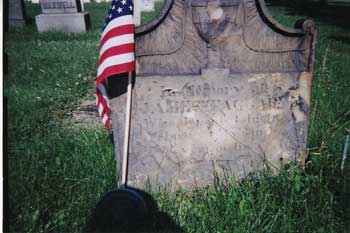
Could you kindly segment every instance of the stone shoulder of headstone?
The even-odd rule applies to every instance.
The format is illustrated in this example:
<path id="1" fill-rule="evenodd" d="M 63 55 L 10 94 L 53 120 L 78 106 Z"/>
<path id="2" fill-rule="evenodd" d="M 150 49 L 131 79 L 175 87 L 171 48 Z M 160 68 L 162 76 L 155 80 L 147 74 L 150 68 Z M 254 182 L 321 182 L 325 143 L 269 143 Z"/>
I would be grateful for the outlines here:
<path id="1" fill-rule="evenodd" d="M 307 141 L 310 111 L 311 92 L 318 32 L 313 21 L 308 20 L 297 23 L 297 27 L 293 29 L 286 28 L 275 21 L 269 14 L 263 0 L 194 0 L 190 1 L 175 0 L 166 2 L 159 16 L 154 20 L 143 26 L 136 28 L 136 80 L 134 90 L 129 167 L 129 182 L 132 187 L 144 188 L 148 182 L 154 188 L 158 185 L 166 186 L 173 190 L 179 187 L 205 186 L 212 183 L 215 175 L 227 175 L 241 178 L 253 171 L 269 168 L 277 172 L 281 166 L 289 162 L 303 163 L 306 158 Z M 116 158 L 118 167 L 122 162 L 124 127 L 125 90 L 120 89 L 120 83 L 111 79 L 110 88 L 116 97 L 111 100 L 114 137 Z"/>

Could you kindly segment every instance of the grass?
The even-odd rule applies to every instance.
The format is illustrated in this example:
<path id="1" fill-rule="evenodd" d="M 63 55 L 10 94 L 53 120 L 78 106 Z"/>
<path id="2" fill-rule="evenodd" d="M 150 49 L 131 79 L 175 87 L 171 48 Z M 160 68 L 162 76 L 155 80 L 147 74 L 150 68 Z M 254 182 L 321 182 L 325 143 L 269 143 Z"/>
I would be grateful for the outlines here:
<path id="1" fill-rule="evenodd" d="M 9 57 L 9 74 L 5 81 L 5 94 L 9 99 L 9 156 L 10 232 L 80 232 L 86 221 L 86 218 L 102 194 L 114 188 L 115 169 L 112 145 L 107 131 L 103 129 L 88 129 L 74 130 L 70 120 L 72 111 L 77 108 L 81 99 L 93 98 L 92 93 L 96 70 L 99 34 L 109 5 L 92 3 L 86 5 L 86 9 L 91 12 L 92 30 L 85 34 L 37 33 L 33 22 L 20 31 L 11 30 L 6 39 L 6 51 Z M 317 57 L 317 68 L 313 86 L 311 122 L 309 144 L 309 159 L 305 171 L 293 165 L 286 167 L 277 177 L 265 172 L 253 174 L 241 181 L 230 179 L 219 179 L 214 186 L 189 192 L 181 190 L 171 195 L 163 191 L 152 194 L 158 203 L 159 209 L 170 216 L 187 232 L 350 232 L 350 176 L 349 160 L 344 173 L 339 170 L 345 135 L 350 133 L 350 44 L 343 38 L 350 38 L 350 31 L 333 25 L 327 25 L 319 22 L 321 32 Z M 287 16 L 281 8 L 273 7 L 271 11 L 277 20 L 286 25 L 291 25 L 301 16 Z M 27 4 L 27 14 L 32 17 L 40 12 L 38 5 Z"/>

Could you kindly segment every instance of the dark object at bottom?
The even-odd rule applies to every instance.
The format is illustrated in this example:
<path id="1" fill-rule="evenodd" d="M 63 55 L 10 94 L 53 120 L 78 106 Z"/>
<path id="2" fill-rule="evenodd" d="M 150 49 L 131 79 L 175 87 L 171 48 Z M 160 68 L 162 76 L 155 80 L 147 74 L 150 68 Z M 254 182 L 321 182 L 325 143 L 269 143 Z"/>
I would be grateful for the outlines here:
<path id="1" fill-rule="evenodd" d="M 148 219 L 148 207 L 146 202 L 144 198 L 136 191 L 132 189 L 126 188 L 119 189 L 113 190 L 104 195 L 97 205 L 93 212 L 92 217 L 88 231 L 97 232 L 136 232 L 145 225 Z"/>

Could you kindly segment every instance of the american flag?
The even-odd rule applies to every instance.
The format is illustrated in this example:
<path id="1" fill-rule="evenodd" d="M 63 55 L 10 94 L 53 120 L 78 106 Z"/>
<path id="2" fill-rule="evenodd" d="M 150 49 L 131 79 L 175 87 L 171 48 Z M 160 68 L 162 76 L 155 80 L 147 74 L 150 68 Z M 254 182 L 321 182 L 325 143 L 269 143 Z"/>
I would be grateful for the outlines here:
<path id="1" fill-rule="evenodd" d="M 134 54 L 134 31 L 133 8 L 132 0 L 113 0 L 104 25 L 101 38 L 96 84 L 97 100 L 96 102 L 98 111 L 104 125 L 108 128 L 110 127 L 110 117 L 111 111 L 107 91 L 106 79 L 113 75 L 129 72 L 134 70 L 135 63 Z"/>

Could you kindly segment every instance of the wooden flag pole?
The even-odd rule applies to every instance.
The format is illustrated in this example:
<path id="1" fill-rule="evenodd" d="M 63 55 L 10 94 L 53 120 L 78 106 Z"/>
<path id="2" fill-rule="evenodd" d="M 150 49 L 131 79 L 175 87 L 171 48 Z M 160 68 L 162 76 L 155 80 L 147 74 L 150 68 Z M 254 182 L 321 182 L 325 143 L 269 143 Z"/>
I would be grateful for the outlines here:
<path id="1" fill-rule="evenodd" d="M 122 186 L 126 187 L 127 185 L 128 161 L 129 150 L 130 134 L 131 113 L 132 97 L 132 83 L 133 73 L 131 70 L 128 74 L 127 98 L 126 103 L 126 114 L 124 143 L 123 159 L 122 164 Z"/>
<path id="2" fill-rule="evenodd" d="M 122 186 L 127 187 L 128 164 L 129 154 L 130 133 L 131 121 L 131 117 L 132 97 L 132 85 L 133 71 L 129 71 L 128 76 L 127 96 L 126 107 L 125 131 L 124 142 L 124 146 L 122 168 Z M 134 8 L 133 10 L 133 18 L 134 16 Z M 135 1 L 131 0 L 132 4 L 133 3 Z"/>

